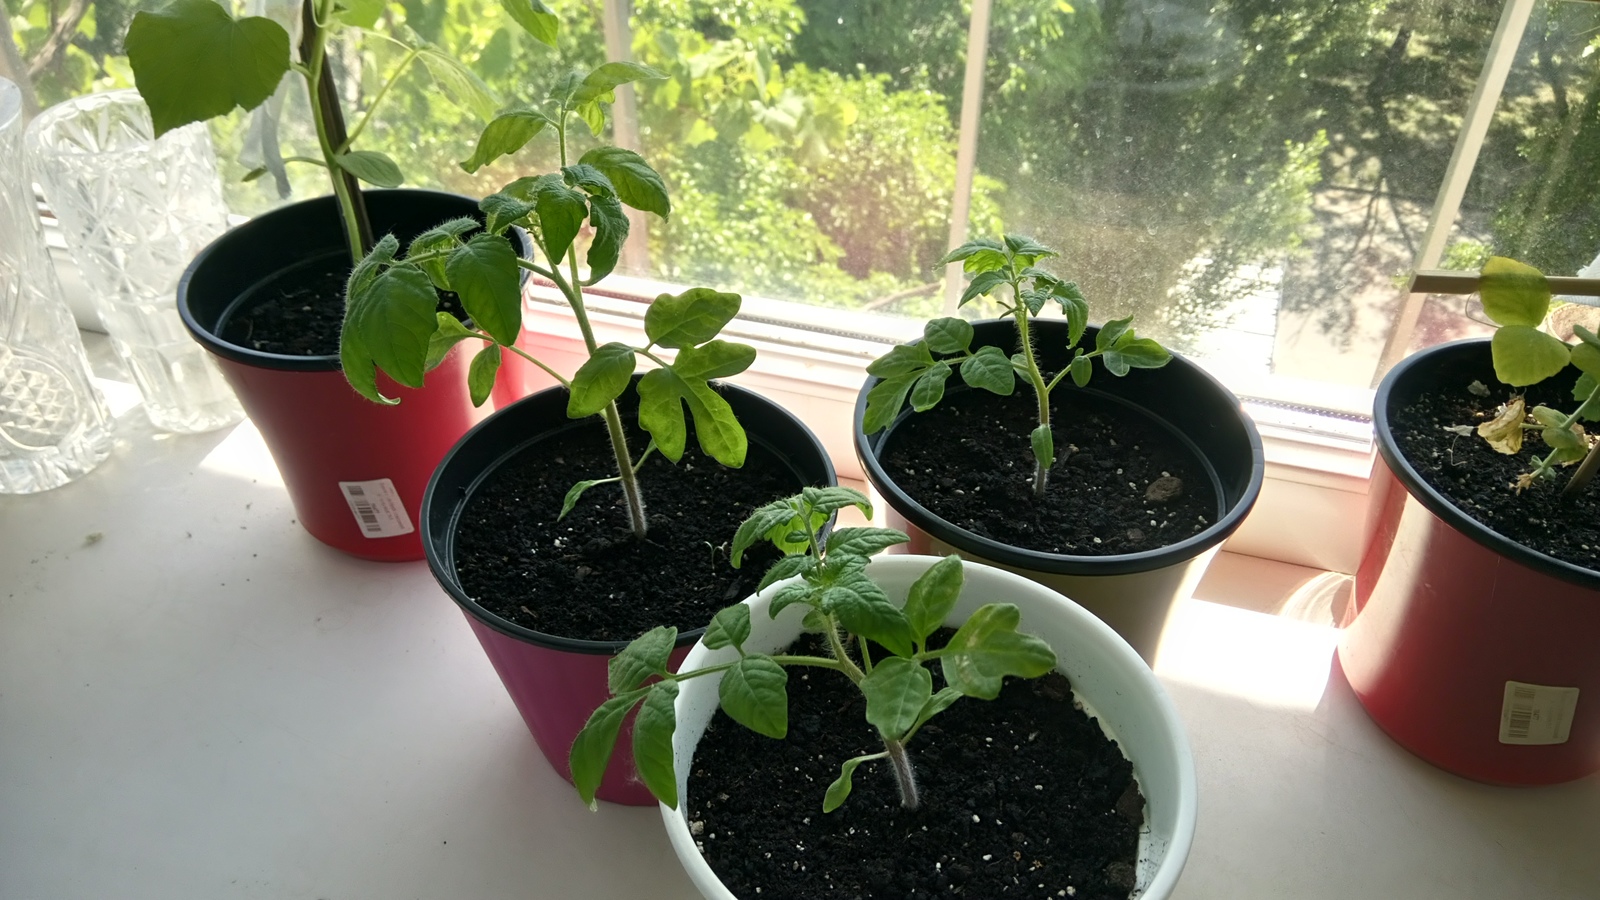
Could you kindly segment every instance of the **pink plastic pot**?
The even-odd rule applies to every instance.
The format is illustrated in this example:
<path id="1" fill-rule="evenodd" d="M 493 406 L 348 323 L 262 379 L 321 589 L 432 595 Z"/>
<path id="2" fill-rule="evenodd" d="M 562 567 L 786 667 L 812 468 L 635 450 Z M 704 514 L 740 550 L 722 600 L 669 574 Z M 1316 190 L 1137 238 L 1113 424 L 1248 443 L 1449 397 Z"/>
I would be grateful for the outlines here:
<path id="1" fill-rule="evenodd" d="M 434 469 L 457 439 L 489 413 L 471 406 L 466 381 L 472 348 L 459 345 L 418 391 L 400 387 L 380 374 L 380 390 L 403 401 L 392 407 L 366 401 L 346 383 L 337 356 L 298 357 L 257 351 L 219 339 L 227 318 L 252 289 L 294 266 L 320 264 L 332 256 L 348 255 L 334 198 L 326 197 L 287 206 L 256 218 L 223 235 L 197 255 L 180 280 L 177 295 L 179 312 L 194 338 L 212 353 L 274 457 L 302 525 L 318 540 L 357 557 L 386 561 L 416 560 L 424 557 L 418 527 L 423 492 Z M 455 195 L 419 190 L 366 191 L 367 206 L 378 235 L 393 231 L 403 242 L 449 218 L 479 215 L 475 200 Z"/>
<path id="2" fill-rule="evenodd" d="M 566 417 L 567 390 L 560 387 L 535 394 L 495 413 L 465 436 L 438 467 L 424 497 L 420 529 L 430 568 L 443 589 L 459 604 L 547 761 L 566 779 L 571 780 L 568 756 L 571 744 L 592 712 L 608 698 L 607 671 L 610 659 L 628 642 L 580 640 L 536 631 L 501 618 L 465 593 L 456 571 L 454 549 L 457 519 L 479 485 L 499 466 L 528 448 L 576 425 Z M 730 385 L 718 388 L 745 427 L 752 444 L 761 444 L 791 465 L 796 486 L 836 484 L 836 473 L 823 447 L 806 426 L 782 408 L 752 392 Z M 602 800 L 631 805 L 653 805 L 657 803 L 638 778 L 631 754 L 632 718 L 630 714 L 597 795 Z M 681 631 L 671 660 L 674 668 L 704 631 L 703 627 Z M 632 416 L 637 395 L 630 389 L 619 402 L 625 416 Z"/>
<path id="3" fill-rule="evenodd" d="M 1472 519 L 1427 484 L 1399 452 L 1389 426 L 1390 415 L 1436 385 L 1494 383 L 1487 339 L 1442 345 L 1410 357 L 1388 374 L 1376 397 L 1375 429 L 1379 455 L 1372 477 L 1366 543 L 1338 655 L 1344 674 L 1372 719 L 1402 746 L 1438 767 L 1475 780 L 1510 786 L 1562 783 L 1600 771 L 1600 575 L 1514 543 Z M 1505 743 L 1554 727 L 1556 717 L 1566 717 L 1569 734 L 1563 743 L 1538 744 Z M 1569 691 L 1576 688 L 1576 706 L 1568 710 Z"/>

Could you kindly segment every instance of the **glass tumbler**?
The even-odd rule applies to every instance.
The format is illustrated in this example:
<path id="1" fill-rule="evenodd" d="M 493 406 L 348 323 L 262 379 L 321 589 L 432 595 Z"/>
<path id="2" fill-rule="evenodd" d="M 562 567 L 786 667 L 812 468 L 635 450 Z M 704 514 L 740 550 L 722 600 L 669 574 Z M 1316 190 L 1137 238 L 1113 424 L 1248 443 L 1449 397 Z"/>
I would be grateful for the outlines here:
<path id="1" fill-rule="evenodd" d="M 79 265 L 114 347 L 127 365 L 141 393 L 151 421 L 160 429 L 188 433 L 209 431 L 238 421 L 244 414 L 214 363 L 184 329 L 175 306 L 176 282 L 191 259 L 228 227 L 214 150 L 203 124 L 188 125 L 155 139 L 147 107 L 134 89 L 89 95 L 61 103 L 39 114 L 25 131 L 26 152 L 31 170 L 60 222 L 65 242 Z"/>
<path id="2" fill-rule="evenodd" d="M 45 246 L 32 188 L 22 169 L 21 93 L 15 84 L 0 77 L 0 494 L 34 493 L 63 485 L 89 472 L 111 453 L 113 420 L 104 400 L 94 385 L 77 327 L 66 305 Z"/>

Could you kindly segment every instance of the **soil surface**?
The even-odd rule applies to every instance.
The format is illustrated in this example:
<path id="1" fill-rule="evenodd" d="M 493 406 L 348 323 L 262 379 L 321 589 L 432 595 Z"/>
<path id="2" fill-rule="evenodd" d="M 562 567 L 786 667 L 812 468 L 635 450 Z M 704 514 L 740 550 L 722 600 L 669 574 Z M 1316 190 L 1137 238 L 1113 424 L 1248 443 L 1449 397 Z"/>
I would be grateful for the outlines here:
<path id="1" fill-rule="evenodd" d="M 739 726 L 719 710 L 698 746 L 688 784 L 689 822 L 711 867 L 737 897 L 767 900 L 816 900 L 827 897 L 906 900 L 932 897 L 1126 899 L 1133 888 L 1144 802 L 1121 750 L 1073 701 L 1069 683 L 1057 673 L 1035 680 L 1010 680 L 994 702 L 964 698 L 924 726 L 908 747 L 918 778 L 922 806 L 912 812 L 901 807 L 892 773 L 884 760 L 865 763 L 856 770 L 851 797 L 834 813 L 822 813 L 823 795 L 845 759 L 883 749 L 874 729 L 865 722 L 862 696 L 843 675 L 826 669 L 790 669 L 789 737 L 779 742 Z M 944 684 L 935 667 L 935 691 Z M 819 652 L 819 640 L 803 652 Z"/>
<path id="2" fill-rule="evenodd" d="M 344 298 L 346 283 L 352 267 L 348 258 L 342 253 L 329 255 L 283 271 L 281 275 L 260 285 L 228 315 L 219 330 L 220 339 L 247 349 L 289 356 L 337 356 L 345 305 Z M 451 313 L 459 318 L 466 317 L 457 294 L 438 290 L 440 300 L 438 311 Z"/>
<path id="3" fill-rule="evenodd" d="M 630 640 L 658 625 L 675 625 L 681 632 L 704 627 L 717 611 L 750 595 L 779 553 L 768 545 L 748 551 L 739 569 L 730 567 L 728 547 L 739 526 L 755 508 L 798 492 L 804 485 L 777 455 L 752 441 L 742 469 L 728 469 L 698 451 L 691 420 L 687 451 L 677 466 L 653 453 L 639 473 L 650 532 L 642 542 L 633 536 L 617 483 L 590 487 L 566 519 L 557 520 L 566 493 L 576 482 L 610 476 L 616 469 L 605 427 L 594 417 L 520 453 L 497 469 L 473 494 L 462 513 L 456 546 L 456 568 L 466 593 L 486 608 L 512 622 L 548 634 L 587 640 Z M 630 443 L 635 457 L 647 445 L 647 436 L 629 419 Z"/>
<path id="4" fill-rule="evenodd" d="M 1522 451 L 1515 455 L 1499 454 L 1475 433 L 1467 437 L 1445 430 L 1453 426 L 1476 426 L 1495 417 L 1498 407 L 1522 391 L 1529 410 L 1540 403 L 1568 414 L 1579 405 L 1570 393 L 1576 374 L 1571 370 L 1536 386 L 1516 390 L 1497 381 L 1486 360 L 1482 368 L 1453 368 L 1439 380 L 1439 388 L 1420 394 L 1412 403 L 1391 412 L 1390 424 L 1397 446 L 1427 484 L 1436 489 L 1461 511 L 1508 539 L 1561 560 L 1589 569 L 1600 570 L 1600 484 L 1594 484 L 1570 502 L 1562 502 L 1558 496 L 1575 467 L 1559 468 L 1555 479 L 1542 479 L 1519 495 L 1513 486 L 1518 476 L 1533 469 L 1533 458 L 1550 452 L 1536 432 L 1526 432 Z M 1468 387 L 1475 381 L 1488 389 L 1488 396 L 1477 396 Z"/>
<path id="5" fill-rule="evenodd" d="M 1054 392 L 1051 413 L 1056 456 L 1044 498 L 1035 498 L 1032 487 L 1035 465 L 1029 436 L 1038 423 L 1036 401 L 1030 391 L 1020 390 L 1007 398 L 976 390 L 952 390 L 936 408 L 904 418 L 886 438 L 880 460 L 893 482 L 934 514 L 969 531 L 1009 545 L 1056 554 L 1100 556 L 1153 550 L 1185 539 L 1217 522 L 1221 506 L 1211 479 L 1195 452 L 1159 423 L 1105 397 L 1063 388 Z"/>

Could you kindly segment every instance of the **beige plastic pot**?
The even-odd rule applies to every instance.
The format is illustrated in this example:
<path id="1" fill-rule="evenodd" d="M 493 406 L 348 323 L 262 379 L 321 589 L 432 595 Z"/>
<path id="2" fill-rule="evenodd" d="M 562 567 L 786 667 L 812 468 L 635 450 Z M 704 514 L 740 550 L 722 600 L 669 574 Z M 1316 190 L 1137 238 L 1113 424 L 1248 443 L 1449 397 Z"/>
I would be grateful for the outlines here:
<path id="1" fill-rule="evenodd" d="M 1171 895 L 1191 848 L 1197 815 L 1197 784 L 1192 754 L 1180 720 L 1163 688 L 1133 648 L 1091 612 L 1036 582 L 997 568 L 968 563 L 961 598 L 945 624 L 956 627 L 985 602 L 1010 602 L 1021 609 L 1022 628 L 1048 641 L 1060 661 L 1058 668 L 1072 682 L 1077 697 L 1111 734 L 1132 764 L 1146 803 L 1146 825 L 1141 835 L 1135 895 L 1144 900 L 1163 900 Z M 696 747 L 718 705 L 719 674 L 683 682 L 676 706 L 677 725 L 674 748 L 680 802 L 678 810 L 660 806 L 671 843 L 692 882 L 707 900 L 740 900 L 726 888 L 699 852 L 687 825 L 688 776 Z M 750 598 L 752 634 L 743 644 L 750 651 L 775 652 L 800 636 L 803 604 L 790 605 L 774 621 L 767 612 L 770 600 L 785 580 Z M 891 555 L 874 558 L 866 571 L 898 605 L 903 603 L 912 583 L 939 558 L 919 555 Z M 709 650 L 697 642 L 681 668 L 693 669 L 728 661 L 737 655 L 732 648 Z"/>

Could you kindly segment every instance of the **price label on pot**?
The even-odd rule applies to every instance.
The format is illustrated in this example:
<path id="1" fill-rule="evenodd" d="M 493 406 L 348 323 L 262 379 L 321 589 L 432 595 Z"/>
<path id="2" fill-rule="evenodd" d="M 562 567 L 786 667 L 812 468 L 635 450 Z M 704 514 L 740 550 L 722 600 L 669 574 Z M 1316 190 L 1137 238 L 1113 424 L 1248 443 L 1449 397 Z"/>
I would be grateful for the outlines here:
<path id="1" fill-rule="evenodd" d="M 385 478 L 376 480 L 338 483 L 364 536 L 368 538 L 384 538 L 412 533 L 414 528 L 391 480 Z"/>
<path id="2" fill-rule="evenodd" d="M 1572 687 L 1555 687 L 1508 681 L 1505 685 L 1499 740 L 1501 744 L 1522 745 L 1545 745 L 1565 743 L 1569 738 L 1571 723 L 1580 690 Z"/>

